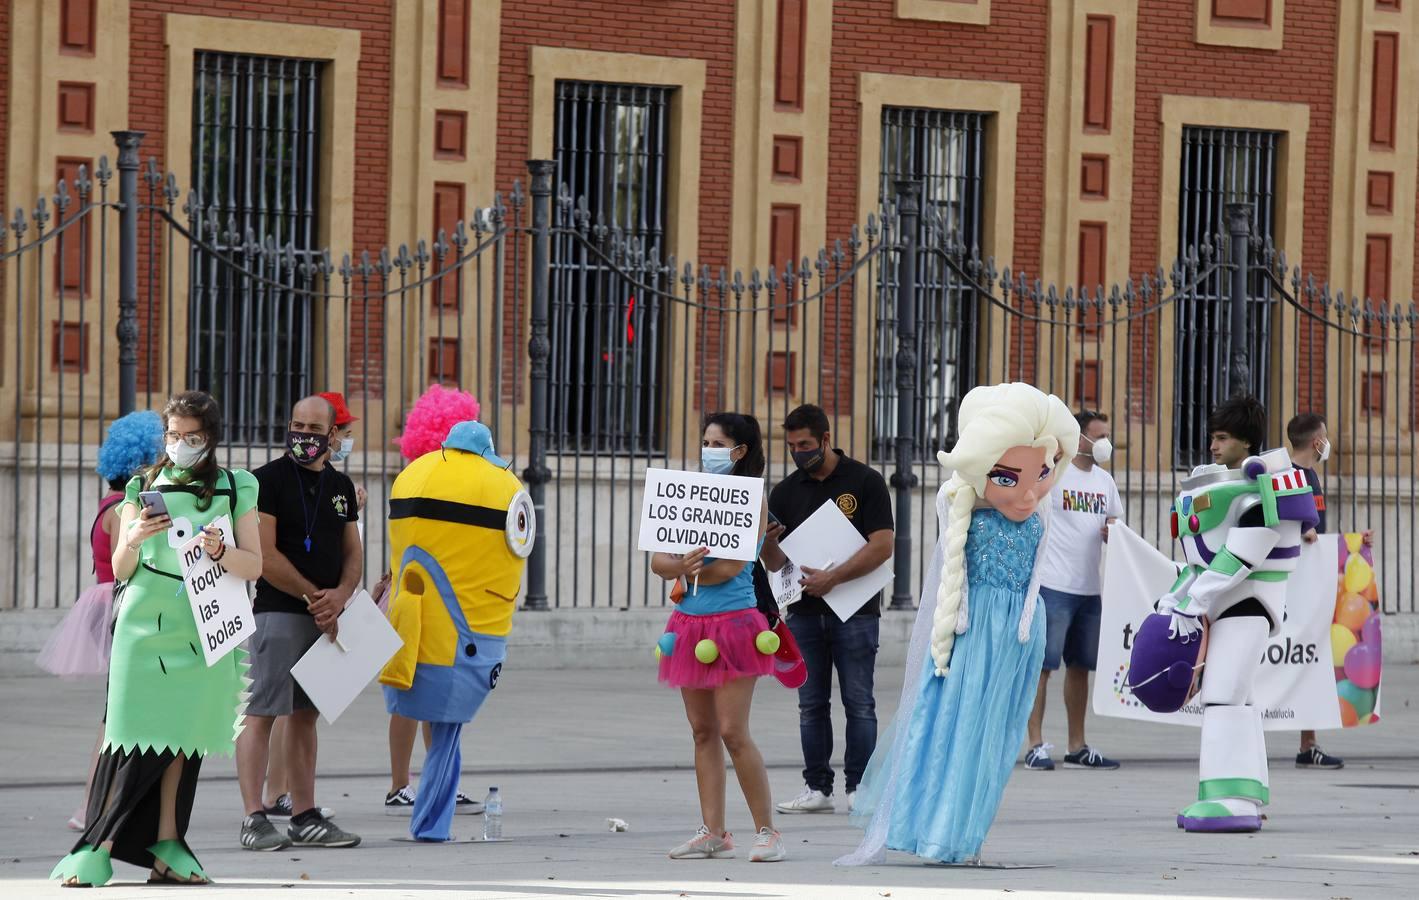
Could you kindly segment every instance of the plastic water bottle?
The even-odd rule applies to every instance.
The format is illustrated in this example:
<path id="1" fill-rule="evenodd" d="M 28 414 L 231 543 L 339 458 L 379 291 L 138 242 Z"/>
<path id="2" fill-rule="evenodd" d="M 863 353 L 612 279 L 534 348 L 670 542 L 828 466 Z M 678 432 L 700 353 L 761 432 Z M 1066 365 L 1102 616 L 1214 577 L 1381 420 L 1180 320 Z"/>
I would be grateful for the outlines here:
<path id="1" fill-rule="evenodd" d="M 502 840 L 502 820 L 503 806 L 502 799 L 497 786 L 491 786 L 484 802 L 484 841 Z"/>

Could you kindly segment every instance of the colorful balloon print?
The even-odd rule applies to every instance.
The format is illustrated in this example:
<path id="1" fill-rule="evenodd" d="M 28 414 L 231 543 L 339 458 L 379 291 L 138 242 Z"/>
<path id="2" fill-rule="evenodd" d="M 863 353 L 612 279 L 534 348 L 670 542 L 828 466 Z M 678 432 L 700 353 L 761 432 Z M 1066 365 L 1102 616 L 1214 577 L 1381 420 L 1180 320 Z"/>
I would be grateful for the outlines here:
<path id="1" fill-rule="evenodd" d="M 1375 698 L 1375 691 L 1361 688 L 1348 680 L 1343 680 L 1337 684 L 1337 692 L 1340 698 L 1350 704 L 1354 709 L 1359 719 L 1365 719 L 1370 715 L 1373 709 Z"/>
<path id="2" fill-rule="evenodd" d="M 1354 707 L 1347 701 L 1343 699 L 1338 699 L 1341 721 L 1343 727 L 1356 727 L 1359 723 L 1358 716 Z"/>
<path id="3" fill-rule="evenodd" d="M 1381 670 L 1381 653 L 1378 645 L 1370 643 L 1359 643 L 1350 649 L 1345 657 L 1345 673 L 1350 682 L 1363 689 L 1373 689 L 1379 685 Z"/>
<path id="4" fill-rule="evenodd" d="M 1364 598 L 1353 592 L 1347 592 L 1340 597 L 1337 603 L 1335 617 L 1335 622 L 1358 635 L 1365 622 L 1370 616 L 1372 612 L 1370 605 Z"/>
<path id="5" fill-rule="evenodd" d="M 1356 635 L 1351 629 L 1339 624 L 1332 624 L 1330 631 L 1333 666 L 1339 669 L 1343 669 L 1346 655 L 1357 643 Z"/>
<path id="6" fill-rule="evenodd" d="M 1361 640 L 1366 643 L 1372 643 L 1379 645 L 1382 639 L 1381 631 L 1382 627 L 1382 616 L 1377 613 L 1372 615 L 1367 619 L 1362 627 L 1361 634 Z"/>
<path id="7" fill-rule="evenodd" d="M 1373 567 L 1360 555 L 1351 555 L 1347 561 L 1344 573 L 1344 582 L 1346 590 L 1357 595 L 1372 583 L 1374 576 Z"/>

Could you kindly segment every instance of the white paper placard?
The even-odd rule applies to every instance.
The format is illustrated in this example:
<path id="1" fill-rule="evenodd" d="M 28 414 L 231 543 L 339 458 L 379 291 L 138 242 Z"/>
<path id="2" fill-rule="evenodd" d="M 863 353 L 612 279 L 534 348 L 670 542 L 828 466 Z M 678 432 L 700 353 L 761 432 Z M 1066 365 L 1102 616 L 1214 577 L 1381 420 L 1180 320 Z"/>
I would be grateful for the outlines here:
<path id="1" fill-rule="evenodd" d="M 825 569 L 845 562 L 858 552 L 867 542 L 833 501 L 827 501 L 787 537 L 780 540 L 780 548 L 800 568 Z M 844 623 L 893 580 L 893 566 L 891 557 L 880 566 L 866 575 L 840 584 L 822 599 Z"/>
<path id="2" fill-rule="evenodd" d="M 712 558 L 751 561 L 757 557 L 759 529 L 764 485 L 762 479 L 652 468 L 646 470 L 638 548 L 644 551 L 684 554 L 705 547 Z"/>
<path id="3" fill-rule="evenodd" d="M 292 668 L 291 673 L 328 722 L 333 724 L 403 645 L 402 639 L 378 608 L 369 593 L 362 589 L 353 596 L 339 617 L 338 637 L 343 649 L 323 634 Z"/>
<path id="4" fill-rule="evenodd" d="M 1337 544 L 1331 535 L 1325 540 L 1303 546 L 1297 568 L 1287 580 L 1286 615 L 1278 634 L 1268 640 L 1252 690 L 1252 703 L 1262 710 L 1264 730 L 1335 729 L 1341 726 L 1330 647 L 1330 626 L 1334 608 Z M 1203 707 L 1197 698 L 1175 713 L 1155 713 L 1142 706 L 1126 685 L 1131 654 L 1131 638 L 1146 617 L 1153 612 L 1153 602 L 1172 587 L 1178 566 L 1122 523 L 1110 525 L 1108 561 L 1103 588 L 1097 673 L 1092 690 L 1092 709 L 1099 715 L 1200 727 Z"/>
<path id="5" fill-rule="evenodd" d="M 784 566 L 778 572 L 768 571 L 769 580 L 773 594 L 781 612 L 802 598 L 802 586 L 800 582 L 803 573 L 791 559 L 785 561 Z"/>
<path id="6" fill-rule="evenodd" d="M 221 564 L 210 559 L 201 547 L 202 535 L 200 531 L 181 548 L 180 554 L 187 594 L 202 645 L 206 665 L 210 667 L 254 634 L 256 625 L 246 581 L 229 573 Z M 221 515 L 207 526 L 221 529 L 230 551 L 234 531 L 229 516 Z"/>

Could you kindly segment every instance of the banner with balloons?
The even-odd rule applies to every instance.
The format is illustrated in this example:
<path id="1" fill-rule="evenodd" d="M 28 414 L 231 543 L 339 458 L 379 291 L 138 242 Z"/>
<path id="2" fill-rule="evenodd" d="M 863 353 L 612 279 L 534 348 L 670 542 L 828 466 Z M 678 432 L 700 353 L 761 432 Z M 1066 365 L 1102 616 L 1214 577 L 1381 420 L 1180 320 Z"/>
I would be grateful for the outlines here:
<path id="1" fill-rule="evenodd" d="M 1353 553 L 1345 537 L 1330 535 L 1303 547 L 1296 571 L 1288 578 L 1287 613 L 1278 634 L 1269 638 L 1253 688 L 1253 702 L 1261 708 L 1266 730 L 1331 729 L 1368 722 L 1377 711 L 1379 672 L 1379 620 L 1375 614 L 1378 598 L 1370 549 L 1357 539 Z M 1200 726 L 1202 709 L 1195 700 L 1172 714 L 1155 713 L 1143 707 L 1126 686 L 1133 635 L 1158 598 L 1171 587 L 1179 566 L 1121 523 L 1113 524 L 1107 546 L 1097 673 L 1091 701 L 1096 714 L 1150 721 Z M 1338 594 L 1332 594 L 1332 573 L 1340 572 Z"/>
<path id="2" fill-rule="evenodd" d="M 1338 576 L 1334 617 L 1330 630 L 1331 653 L 1342 726 L 1347 727 L 1378 723 L 1380 719 L 1380 689 L 1382 666 L 1382 615 L 1372 548 L 1361 534 L 1348 533 L 1338 536 Z"/>

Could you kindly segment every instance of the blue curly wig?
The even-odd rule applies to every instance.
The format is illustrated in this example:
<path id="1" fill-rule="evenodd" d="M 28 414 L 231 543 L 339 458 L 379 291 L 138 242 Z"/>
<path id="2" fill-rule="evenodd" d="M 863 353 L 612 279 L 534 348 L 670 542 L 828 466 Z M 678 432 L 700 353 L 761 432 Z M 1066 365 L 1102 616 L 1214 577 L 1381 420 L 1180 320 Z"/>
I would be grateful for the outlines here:
<path id="1" fill-rule="evenodd" d="M 128 414 L 114 421 L 109 428 L 107 437 L 99 449 L 96 470 L 98 474 L 111 483 L 126 480 L 143 469 L 155 463 L 164 450 L 164 426 L 162 418 L 154 411 L 141 411 Z"/>

